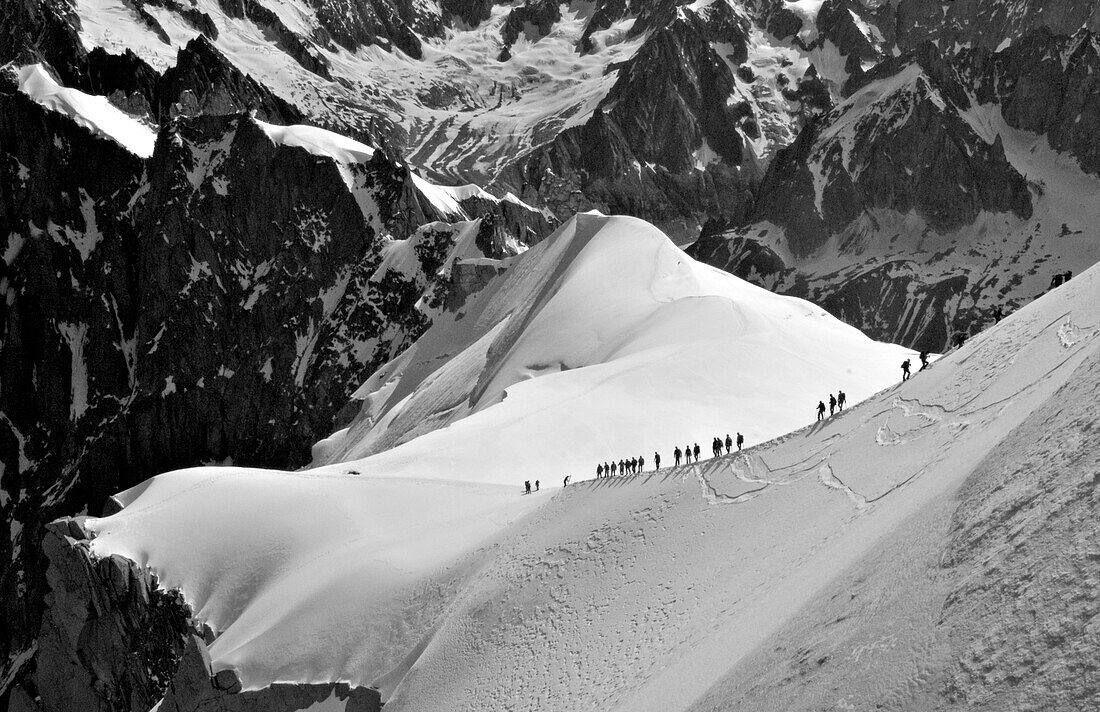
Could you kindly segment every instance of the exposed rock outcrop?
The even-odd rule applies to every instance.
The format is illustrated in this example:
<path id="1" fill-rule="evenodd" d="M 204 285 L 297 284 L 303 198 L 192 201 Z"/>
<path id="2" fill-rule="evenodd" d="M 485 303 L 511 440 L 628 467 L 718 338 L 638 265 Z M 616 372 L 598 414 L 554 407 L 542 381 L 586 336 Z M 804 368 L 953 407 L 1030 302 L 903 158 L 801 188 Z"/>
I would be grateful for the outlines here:
<path id="1" fill-rule="evenodd" d="M 6 375 L 0 384 L 0 461 L 4 465 L 0 510 L 13 535 L 0 538 L 0 594 L 6 615 L 0 618 L 0 653 L 8 662 L 31 654 L 43 603 L 45 564 L 38 546 L 44 523 L 71 511 L 99 512 L 109 495 L 156 473 L 213 460 L 288 467 L 306 462 L 311 444 L 338 427 L 337 416 L 353 390 L 372 370 L 404 348 L 429 322 L 418 302 L 448 280 L 417 259 L 399 269 L 380 269 L 386 233 L 404 237 L 425 220 L 459 219 L 419 191 L 406 167 L 378 152 L 367 162 L 346 164 L 270 138 L 262 125 L 248 115 L 181 117 L 162 130 L 153 156 L 146 161 L 7 86 L 0 99 L 0 231 L 5 235 L 0 273 L 0 358 Z M 500 215 L 500 227 L 523 223 L 512 202 L 484 200 L 480 208 Z"/>
<path id="2" fill-rule="evenodd" d="M 559 0 L 527 0 L 524 4 L 513 8 L 502 28 L 501 32 L 502 40 L 504 45 L 499 56 L 500 61 L 506 61 L 510 56 L 509 48 L 516 42 L 521 33 L 525 34 L 528 40 L 535 41 L 549 33 L 555 24 L 561 20 L 561 9 Z"/>
<path id="3" fill-rule="evenodd" d="M 1055 35 L 1044 28 L 1027 35 L 1003 51 L 995 53 L 983 49 L 968 57 L 965 66 L 975 87 L 978 100 L 984 103 L 998 103 L 1009 126 L 1046 136 L 1054 149 L 1075 156 L 1085 170 L 1100 175 L 1100 133 L 1096 129 L 1100 116 L 1100 34 L 1082 30 L 1069 37 Z"/>
<path id="4" fill-rule="evenodd" d="M 853 96 L 820 120 L 807 127 L 794 145 L 779 152 L 759 190 L 760 196 L 753 219 L 766 220 L 786 228 L 790 250 L 798 255 L 811 254 L 866 209 L 886 208 L 903 213 L 913 211 L 941 233 L 973 223 L 980 212 L 1009 212 L 1025 218 L 1031 215 L 1032 205 L 1025 179 L 1008 163 L 999 137 L 990 144 L 960 115 L 971 105 L 954 72 L 932 45 L 923 45 L 920 50 L 882 63 L 847 87 Z"/>
<path id="5" fill-rule="evenodd" d="M 213 671 L 204 638 L 204 627 L 193 619 L 191 609 L 178 591 L 160 589 L 155 576 L 132 561 L 117 555 L 97 559 L 90 551 L 91 535 L 85 530 L 82 518 L 67 518 L 46 525 L 42 548 L 48 558 L 46 608 L 42 621 L 33 669 L 9 695 L 11 712 L 67 712 L 74 709 L 126 712 L 153 708 L 173 712 L 298 712 L 335 697 L 348 712 L 378 712 L 382 707 L 377 690 L 340 683 L 276 684 L 243 693 L 240 679 L 231 667 Z"/>
<path id="6" fill-rule="evenodd" d="M 984 50 L 961 56 L 947 56 L 928 43 L 911 52 L 881 61 L 869 71 L 853 73 L 844 85 L 845 100 L 806 127 L 794 143 L 777 154 L 760 185 L 752 214 L 726 232 L 711 230 L 692 245 L 692 254 L 771 288 L 813 300 L 873 336 L 933 351 L 946 348 L 954 335 L 990 319 L 1023 278 L 1017 273 L 1007 285 L 954 252 L 967 250 L 967 227 L 1003 214 L 1003 225 L 1021 224 L 1031 218 L 1042 193 L 1008 157 L 1001 135 L 990 130 L 989 105 L 1002 104 L 1005 121 L 1027 122 L 1012 115 L 1012 90 L 1019 86 L 1005 66 L 1026 67 L 1025 74 L 1043 65 L 1010 62 L 1011 51 L 992 56 Z M 1007 259 L 1025 264 L 1041 255 L 1028 255 L 1029 238 L 1002 246 L 987 258 L 1004 270 Z M 928 234 L 960 236 L 918 261 L 911 257 Z M 842 256 L 852 269 L 823 268 L 834 253 Z M 1062 105 L 1061 83 L 1054 77 L 1049 83 L 1057 105 Z M 1044 69 L 1060 77 L 1066 65 L 1054 60 Z M 1086 111 L 1083 97 L 1068 114 L 1075 118 Z M 967 86 L 984 86 L 975 105 Z M 1044 117 L 1043 130 L 1058 123 Z M 1074 45 L 1087 58 L 1091 50 Z M 898 242 L 904 234 L 916 244 Z"/>
<path id="7" fill-rule="evenodd" d="M 176 65 L 166 70 L 156 85 L 155 100 L 155 116 L 161 123 L 177 116 L 218 115 L 236 114 L 250 111 L 260 119 L 279 124 L 298 124 L 304 119 L 298 110 L 228 62 L 222 53 L 203 35 L 199 35 L 178 52 Z"/>
<path id="8" fill-rule="evenodd" d="M 118 555 L 98 560 L 90 554 L 88 546 L 89 538 L 79 519 L 63 519 L 45 526 L 42 547 L 48 559 L 46 607 L 39 636 L 33 676 L 23 692 L 34 704 L 27 709 L 54 712 L 69 710 L 149 710 L 163 695 L 187 651 L 205 653 L 205 646 L 195 636 L 190 609 L 177 591 L 160 591 L 152 574 Z"/>
<path id="9" fill-rule="evenodd" d="M 725 3 L 715 3 L 698 12 L 659 2 L 634 23 L 651 29 L 635 57 L 620 68 L 616 83 L 585 125 L 562 132 L 550 145 L 526 157 L 509 172 L 510 182 L 524 185 L 522 196 L 547 205 L 560 215 L 594 207 L 605 212 L 638 215 L 661 225 L 671 234 L 682 236 L 696 232 L 709 213 L 740 214 L 745 209 L 749 176 L 743 175 L 745 132 L 753 132 L 753 112 L 747 105 L 730 102 L 736 80 L 727 62 L 745 61 L 748 18 Z M 730 50 L 725 60 L 715 49 L 716 42 Z M 700 152 L 707 154 L 706 162 L 698 158 Z"/>

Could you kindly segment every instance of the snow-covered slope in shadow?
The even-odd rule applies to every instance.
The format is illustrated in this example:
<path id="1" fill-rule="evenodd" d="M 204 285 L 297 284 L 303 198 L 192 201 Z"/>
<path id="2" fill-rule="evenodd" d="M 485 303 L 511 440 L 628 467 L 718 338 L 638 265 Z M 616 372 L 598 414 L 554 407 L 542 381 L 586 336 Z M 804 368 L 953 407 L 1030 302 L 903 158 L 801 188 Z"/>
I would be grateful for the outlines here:
<path id="1" fill-rule="evenodd" d="M 365 473 L 384 475 L 394 473 L 519 484 L 525 479 L 560 481 L 564 475 L 589 476 L 597 462 L 640 455 L 650 459 L 656 448 L 668 464 L 672 449 L 699 441 L 708 451 L 711 437 L 740 430 L 751 443 L 780 435 L 812 420 L 817 401 L 842 388 L 854 403 L 900 376 L 899 363 L 911 352 L 873 341 L 806 301 L 778 296 L 691 259 L 648 223 L 632 218 L 587 214 L 574 217 L 551 237 L 519 257 L 512 268 L 451 319 L 440 319 L 413 347 L 379 371 L 359 390 L 365 406 L 351 427 L 315 447 L 315 463 L 336 463 L 382 453 L 361 464 Z M 484 443 L 485 449 L 469 447 L 472 441 Z"/>

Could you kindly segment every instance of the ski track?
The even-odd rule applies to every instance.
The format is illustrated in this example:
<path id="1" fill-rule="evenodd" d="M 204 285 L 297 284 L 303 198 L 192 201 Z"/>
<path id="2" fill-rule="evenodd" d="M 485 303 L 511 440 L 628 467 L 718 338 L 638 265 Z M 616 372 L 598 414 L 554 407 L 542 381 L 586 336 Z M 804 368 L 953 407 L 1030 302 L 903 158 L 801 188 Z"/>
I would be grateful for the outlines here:
<path id="1" fill-rule="evenodd" d="M 1043 372 L 1035 382 L 1026 384 L 1013 395 L 974 407 L 985 391 L 976 388 L 972 398 L 951 407 L 898 396 L 892 399 L 890 408 L 877 411 L 853 424 L 844 435 L 879 419 L 875 440 L 880 447 L 895 447 L 908 445 L 943 430 L 947 440 L 955 440 L 976 423 L 984 424 L 1001 413 L 1028 392 L 1037 389 L 1056 374 L 1100 335 L 1100 327 L 1075 325 L 1068 312 L 1052 320 L 1040 329 L 1040 338 L 1048 338 L 1051 331 L 1067 353 L 1056 365 Z M 919 477 L 926 468 L 917 471 L 875 496 L 868 497 L 852 489 L 835 473 L 830 463 L 833 449 L 826 447 L 807 454 L 801 461 L 773 468 L 762 457 L 749 450 L 724 455 L 699 463 L 670 468 L 672 476 L 695 477 L 699 480 L 705 500 L 712 505 L 746 504 L 774 486 L 788 485 L 815 474 L 821 485 L 831 490 L 844 492 L 860 512 Z M 998 353 L 1006 354 L 999 362 L 981 364 L 981 373 L 995 377 L 1012 364 L 1014 348 L 1020 344 L 1010 337 L 1001 337 L 996 345 Z M 960 366 L 972 368 L 974 355 L 991 335 L 986 330 L 959 351 L 957 362 Z M 740 483 L 757 486 L 732 494 L 723 492 L 718 480 L 725 474 L 731 475 Z M 829 424 L 837 425 L 847 411 L 841 411 L 827 420 L 818 422 L 799 431 L 808 435 Z M 843 444 L 848 440 L 839 433 L 825 440 Z M 792 436 L 785 436 L 771 442 L 780 442 Z M 1020 332 L 1018 328 L 1010 330 L 1011 335 Z"/>

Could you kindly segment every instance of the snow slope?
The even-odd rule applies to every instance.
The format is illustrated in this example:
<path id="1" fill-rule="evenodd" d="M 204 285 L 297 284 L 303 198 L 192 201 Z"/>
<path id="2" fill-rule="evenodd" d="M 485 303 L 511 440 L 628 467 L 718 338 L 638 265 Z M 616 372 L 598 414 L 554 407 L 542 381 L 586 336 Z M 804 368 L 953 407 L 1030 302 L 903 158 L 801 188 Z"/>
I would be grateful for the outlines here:
<path id="1" fill-rule="evenodd" d="M 250 685 L 276 680 L 345 677 L 370 682 L 397 666 L 426 630 L 406 622 L 400 603 L 440 576 L 459 586 L 463 559 L 543 499 L 514 497 L 524 479 L 558 483 L 566 473 L 579 480 L 599 460 L 650 453 L 658 447 L 668 463 L 673 447 L 740 428 L 752 443 L 810 421 L 822 384 L 844 386 L 854 401 L 892 380 L 904 350 L 871 341 L 805 301 L 778 297 L 690 259 L 657 230 L 639 219 L 581 215 L 518 259 L 508 273 L 467 304 L 460 318 L 438 323 L 396 364 L 363 412 L 377 408 L 385 421 L 374 434 L 365 418 L 329 445 L 331 465 L 293 474 L 207 467 L 164 475 L 119 496 L 125 512 L 100 523 L 103 547 L 119 547 L 162 572 L 167 586 L 180 586 L 215 628 L 224 632 L 211 651 L 219 663 L 239 666 Z M 439 429 L 369 458 L 353 460 L 384 439 L 409 438 L 428 427 Z M 294 643 L 309 630 L 318 643 L 310 653 Z M 400 548 L 415 538 L 417 552 Z"/>
<path id="2" fill-rule="evenodd" d="M 146 159 L 152 155 L 156 137 L 156 131 L 118 109 L 108 101 L 106 97 L 90 95 L 74 89 L 61 86 L 48 74 L 41 64 L 23 66 L 18 72 L 19 90 L 47 108 L 66 115 L 82 126 L 96 134 L 113 140 L 135 154 Z"/>
<path id="3" fill-rule="evenodd" d="M 913 352 L 872 341 L 807 302 L 776 295 L 691 259 L 650 224 L 637 219 L 589 214 L 576 216 L 545 241 L 522 255 L 504 277 L 485 289 L 460 313 L 437 321 L 415 346 L 379 370 L 359 391 L 365 407 L 351 427 L 315 448 L 315 463 L 335 463 L 376 455 L 362 467 L 371 474 L 397 471 L 423 477 L 457 477 L 517 485 L 527 478 L 558 482 L 565 474 L 591 473 L 597 461 L 650 454 L 657 448 L 668 463 L 672 449 L 699 441 L 707 451 L 711 437 L 739 430 L 752 443 L 783 434 L 813 419 L 817 401 L 842 388 L 854 403 L 900 375 L 898 365 Z M 471 439 L 486 443 L 494 456 L 468 446 Z"/>
<path id="4" fill-rule="evenodd" d="M 1014 440 L 1014 429 L 1041 407 L 1089 412 L 1092 402 L 1056 403 L 1069 392 L 1089 400 L 1090 390 L 1065 390 L 1085 376 L 1100 353 L 1100 323 L 1093 308 L 1100 293 L 1100 271 L 1095 269 L 1002 322 L 906 384 L 889 389 L 839 417 L 736 456 L 666 474 L 591 483 L 568 489 L 514 532 L 474 586 L 467 587 L 386 707 L 399 710 L 462 708 L 649 710 L 720 709 L 791 709 L 768 695 L 780 689 L 790 701 L 812 680 L 819 695 L 802 703 L 801 709 L 870 709 L 889 700 L 895 708 L 930 709 L 922 695 L 939 693 L 941 681 L 924 673 L 934 652 L 910 616 L 914 608 L 933 609 L 943 603 L 942 588 L 915 579 L 943 577 L 942 561 L 925 570 L 924 557 L 942 541 L 944 527 L 923 529 L 929 509 L 939 516 L 976 467 Z M 857 614 L 845 664 L 831 666 L 835 678 L 813 676 L 845 616 Z M 727 678 L 742 662 L 774 662 L 772 637 L 809 605 L 828 611 L 783 636 L 782 667 L 761 665 Z M 873 575 L 882 558 L 863 563 L 899 531 L 934 542 L 912 550 L 894 543 L 885 559 L 893 576 Z M 1013 652 L 1003 638 L 993 650 L 974 644 L 973 659 L 995 684 L 999 671 L 988 669 Z M 968 521 L 980 561 L 982 535 L 1009 514 L 994 503 L 987 505 L 992 522 Z M 770 684 L 739 707 L 756 678 L 767 673 Z M 1004 627 L 1014 604 L 1006 603 L 989 618 Z M 1075 641 L 1063 637 L 1064 655 L 1072 661 Z M 881 659 L 873 677 L 861 674 L 874 658 Z M 1019 484 L 1035 498 L 1034 483 Z M 853 679 L 852 690 L 834 681 Z"/>
<path id="5" fill-rule="evenodd" d="M 126 508 L 110 518 L 90 521 L 96 554 L 119 553 L 154 567 L 168 586 L 180 586 L 202 616 L 223 632 L 210 648 L 216 666 L 238 666 L 251 687 L 273 680 L 347 679 L 381 685 L 390 710 L 488 709 L 621 710 L 684 710 L 697 701 L 733 699 L 721 683 L 824 592 L 845 589 L 843 574 L 932 505 L 941 506 L 1021 423 L 1082 372 L 1081 365 L 1097 358 L 1100 332 L 1094 306 L 1100 295 L 1100 272 L 1096 268 L 1022 309 L 907 383 L 891 387 L 841 415 L 737 455 L 641 476 L 588 482 L 523 498 L 512 488 L 406 476 L 416 469 L 386 471 L 390 478 L 340 476 L 335 468 L 286 473 L 208 467 L 163 475 L 119 496 Z M 474 431 L 466 431 L 466 446 L 489 463 L 501 455 Z M 899 576 L 867 595 L 904 597 L 908 582 Z M 874 609 L 873 620 L 886 629 L 904 624 L 890 607 Z M 813 309 L 791 302 L 796 333 L 815 332 L 799 318 Z M 455 468 L 448 474 L 455 479 L 491 476 Z M 369 471 L 377 457 L 344 466 Z M 586 418 L 576 405 L 557 417 Z M 527 476 L 520 466 L 509 481 Z M 829 604 L 844 610 L 842 597 Z"/>

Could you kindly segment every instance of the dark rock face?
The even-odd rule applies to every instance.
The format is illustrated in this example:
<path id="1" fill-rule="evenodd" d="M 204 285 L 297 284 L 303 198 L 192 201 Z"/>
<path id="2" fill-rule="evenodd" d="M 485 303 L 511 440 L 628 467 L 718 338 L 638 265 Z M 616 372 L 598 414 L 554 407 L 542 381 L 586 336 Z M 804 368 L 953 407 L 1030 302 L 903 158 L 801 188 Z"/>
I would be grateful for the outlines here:
<path id="1" fill-rule="evenodd" d="M 536 40 L 548 34 L 555 24 L 561 20 L 561 9 L 559 0 L 529 0 L 524 4 L 512 9 L 501 31 L 502 39 L 504 46 L 500 55 L 500 60 L 505 62 L 510 55 L 508 50 L 516 41 L 521 33 L 526 33 L 529 40 Z"/>
<path id="2" fill-rule="evenodd" d="M 959 114 L 969 108 L 969 101 L 954 75 L 931 45 L 924 45 L 921 51 L 884 63 L 847 88 L 854 94 L 863 92 L 804 130 L 796 143 L 778 154 L 762 184 L 754 220 L 767 220 L 787 229 L 790 249 L 797 255 L 811 254 L 868 208 L 884 208 L 903 213 L 913 210 L 935 230 L 943 233 L 972 223 L 980 212 L 1010 212 L 1025 218 L 1031 215 L 1032 205 L 1025 179 L 1008 162 L 999 139 L 989 145 Z"/>
<path id="3" fill-rule="evenodd" d="M 160 590 L 151 574 L 121 556 L 96 559 L 89 553 L 87 536 L 76 519 L 53 522 L 44 529 L 43 549 L 49 560 L 47 605 L 38 637 L 38 649 L 32 682 L 23 688 L 24 698 L 34 702 L 26 708 L 52 712 L 75 709 L 94 710 L 142 710 L 151 708 L 164 694 L 194 634 L 190 610 L 178 592 Z"/>
<path id="4" fill-rule="evenodd" d="M 493 0 L 441 0 L 440 5 L 443 11 L 470 26 L 475 27 L 489 18 L 494 4 Z"/>
<path id="5" fill-rule="evenodd" d="M 423 259 L 424 274 L 379 269 L 384 232 L 401 235 L 406 227 L 440 217 L 437 209 L 415 190 L 407 169 L 378 152 L 370 162 L 339 167 L 332 159 L 273 142 L 255 120 L 241 115 L 180 118 L 162 130 L 154 156 L 145 161 L 16 92 L 0 94 L 0 223 L 5 238 L 0 275 L 0 357 L 6 377 L 0 381 L 0 459 L 4 466 L 0 513 L 18 535 L 0 540 L 0 587 L 5 613 L 0 622 L 0 652 L 7 661 L 32 648 L 46 585 L 40 541 L 44 523 L 71 511 L 99 512 L 109 495 L 160 472 L 228 457 L 241 464 L 291 467 L 306 463 L 311 444 L 338 426 L 337 415 L 361 380 L 418 336 L 428 323 L 416 303 L 450 277 L 436 275 Z M 522 215 L 488 202 L 501 226 L 522 224 Z"/>
<path id="6" fill-rule="evenodd" d="M 773 278 L 786 270 L 786 265 L 781 257 L 771 248 L 757 241 L 740 236 L 731 237 L 720 232 L 702 236 L 691 248 L 694 257 L 710 264 L 721 264 L 726 271 L 745 280 L 760 284 L 769 285 Z"/>
<path id="7" fill-rule="evenodd" d="M 984 50 L 947 57 L 930 44 L 880 62 L 871 71 L 854 73 L 844 85 L 845 101 L 807 126 L 792 145 L 778 152 L 759 187 L 753 213 L 724 232 L 710 231 L 692 246 L 691 254 L 773 289 L 810 299 L 875 337 L 933 351 L 945 349 L 953 336 L 989 319 L 997 301 L 1012 292 L 1013 284 L 997 284 L 959 259 L 967 249 L 965 229 L 985 215 L 1004 215 L 1007 221 L 1023 221 L 1032 217 L 1036 198 L 1041 196 L 1008 158 L 1000 135 L 991 136 L 973 118 L 979 111 L 966 87 L 977 87 L 978 102 L 1001 105 L 1005 121 L 1052 133 L 1064 126 L 1068 150 L 1077 145 L 1086 168 L 1091 143 L 1077 127 L 1077 116 L 1088 115 L 1092 99 L 1063 100 L 1073 64 L 1061 62 L 1062 51 L 1079 53 L 1081 65 L 1088 66 L 1094 53 L 1086 41 L 1055 40 L 1043 31 L 1044 40 L 1025 41 L 1017 48 L 993 55 Z M 937 266 L 923 265 L 910 257 L 915 247 L 899 244 L 879 222 L 884 215 L 910 215 L 925 234 L 959 234 L 959 243 L 927 257 Z M 854 266 L 846 270 L 820 270 L 815 262 L 827 247 Z M 1000 261 L 1029 260 L 1026 244 L 1005 244 L 1001 249 Z M 1016 114 L 1012 104 L 1044 107 L 1039 113 Z M 1038 102 L 1033 94 L 1041 83 L 1050 92 Z"/>
<path id="8" fill-rule="evenodd" d="M 418 0 L 366 0 L 362 2 L 352 2 L 348 0 L 311 0 L 319 21 L 326 31 L 337 43 L 351 51 L 366 45 L 376 44 L 387 49 L 395 47 L 411 57 L 420 59 L 423 52 L 417 33 L 437 37 L 442 29 L 441 19 L 429 5 Z"/>
<path id="9" fill-rule="evenodd" d="M 1064 36 L 1072 35 L 1082 28 L 1095 32 L 1100 29 L 1100 4 L 1094 0 L 1054 4 L 1037 0 L 1008 3 L 997 0 L 977 0 L 942 3 L 937 0 L 914 0 L 903 2 L 864 2 L 860 0 L 825 0 L 819 11 L 816 24 L 820 36 L 810 45 L 822 46 L 828 40 L 846 56 L 855 55 L 861 60 L 870 60 L 884 47 L 896 46 L 903 51 L 913 49 L 926 42 L 938 42 L 941 48 L 964 46 L 993 50 L 1006 39 L 1016 40 L 1038 30 Z M 801 19 L 783 5 L 782 0 L 773 0 L 765 9 L 767 29 L 781 39 L 794 37 L 803 27 Z M 860 24 L 870 30 L 865 33 Z"/>
<path id="10" fill-rule="evenodd" d="M 905 49 L 927 40 L 940 40 L 942 48 L 959 44 L 994 49 L 1006 38 L 1017 39 L 1043 27 L 1058 35 L 1072 35 L 1083 27 L 1093 32 L 1100 31 L 1100 3 L 1095 0 L 1084 0 L 1079 2 L 1051 3 L 1040 0 L 1025 0 L 1015 3 L 1006 3 L 995 0 L 977 0 L 944 4 L 933 0 L 919 0 L 912 2 L 898 3 L 894 9 L 889 2 L 883 8 L 892 11 L 898 28 L 897 41 Z"/>
<path id="11" fill-rule="evenodd" d="M 920 350 L 945 351 L 953 335 L 968 330 L 970 319 L 962 313 L 956 317 L 952 305 L 968 285 L 968 277 L 960 275 L 930 283 L 924 279 L 918 266 L 910 262 L 898 261 L 870 270 L 839 284 L 837 288 L 806 295 L 819 300 L 820 305 L 846 322 L 861 324 L 868 332 L 893 336 L 893 341 L 907 343 Z"/>
<path id="12" fill-rule="evenodd" d="M 0 654 L 6 659 L 29 646 L 42 605 L 45 565 L 39 545 L 45 522 L 107 495 L 125 474 L 126 446 L 119 414 L 129 390 L 131 350 L 126 345 L 134 327 L 133 277 L 122 258 L 133 247 L 136 237 L 126 218 L 129 200 L 138 190 L 143 162 L 111 142 L 92 138 L 86 130 L 17 93 L 0 96 L 0 223 L 7 238 L 0 278 L 6 296 L 0 303 L 3 334 L 0 356 L 5 377 L 0 384 L 0 408 L 4 413 L 0 437 L 0 455 L 5 467 L 0 509 L 5 522 L 19 522 L 18 536 L 0 538 L 0 579 L 5 615 L 0 618 Z M 93 374 L 82 366 L 93 359 L 102 364 Z M 89 445 L 98 452 L 91 467 L 86 459 Z M 98 391 L 114 397 L 88 397 Z M 76 475 L 78 467 L 88 467 L 88 472 Z"/>
<path id="13" fill-rule="evenodd" d="M 512 182 L 524 185 L 523 196 L 550 206 L 558 215 L 594 207 L 606 212 L 637 215 L 657 222 L 673 233 L 693 233 L 709 213 L 738 213 L 744 209 L 748 181 L 737 168 L 744 162 L 742 131 L 751 130 L 752 110 L 728 101 L 736 83 L 732 71 L 710 43 L 724 42 L 733 48 L 732 62 L 745 60 L 748 21 L 722 2 L 710 6 L 711 14 L 705 17 L 658 2 L 651 15 L 635 20 L 654 28 L 634 59 L 621 68 L 616 84 L 585 125 L 565 131 L 547 147 L 525 158 L 515 167 Z M 694 154 L 705 142 L 718 160 L 698 171 Z"/>
<path id="14" fill-rule="evenodd" d="M 1000 103 L 1006 121 L 1010 126 L 1046 136 L 1055 150 L 1073 155 L 1087 172 L 1100 175 L 1100 136 L 1095 128 L 1100 117 L 1100 35 L 1081 30 L 1070 37 L 1055 36 L 1045 28 L 1026 36 L 1002 52 L 992 54 L 987 51 L 977 51 L 968 63 L 972 81 L 977 85 L 979 101 Z"/>
<path id="15" fill-rule="evenodd" d="M 167 69 L 156 85 L 155 98 L 155 116 L 161 123 L 177 116 L 218 115 L 236 114 L 251 110 L 260 119 L 279 124 L 293 124 L 302 122 L 303 117 L 297 109 L 273 94 L 265 87 L 230 64 L 205 36 L 199 35 L 178 53 L 176 66 Z"/>
<path id="16" fill-rule="evenodd" d="M 333 697 L 345 703 L 348 712 L 377 712 L 381 709 L 380 694 L 374 689 L 350 686 L 345 683 L 279 684 L 241 693 L 241 682 L 234 669 L 212 670 L 201 625 L 193 619 L 191 609 L 177 590 L 164 591 L 150 572 L 120 555 L 97 559 L 90 550 L 91 537 L 79 518 L 59 520 L 46 525 L 42 548 L 48 558 L 46 607 L 39 634 L 37 656 L 23 683 L 8 694 L 8 707 L 14 712 L 67 712 L 74 709 L 119 712 L 150 709 L 159 702 L 159 709 L 174 712 L 298 712 Z"/>
<path id="17" fill-rule="evenodd" d="M 327 59 L 317 51 L 310 40 L 299 35 L 287 27 L 274 12 L 255 0 L 218 0 L 221 8 L 228 16 L 238 18 L 247 18 L 268 31 L 276 47 L 295 59 L 302 67 L 326 79 L 331 79 Z"/>

